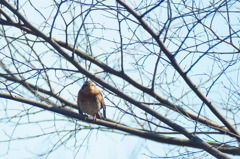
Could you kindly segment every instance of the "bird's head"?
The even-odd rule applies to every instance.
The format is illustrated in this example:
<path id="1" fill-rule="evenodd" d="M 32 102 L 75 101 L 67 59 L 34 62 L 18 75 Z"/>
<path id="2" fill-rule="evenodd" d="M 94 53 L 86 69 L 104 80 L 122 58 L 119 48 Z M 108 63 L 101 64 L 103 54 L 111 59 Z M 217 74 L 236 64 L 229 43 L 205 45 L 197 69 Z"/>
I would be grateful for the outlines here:
<path id="1" fill-rule="evenodd" d="M 90 81 L 87 81 L 83 84 L 82 89 L 87 88 L 93 87 L 95 85 L 94 82 Z"/>

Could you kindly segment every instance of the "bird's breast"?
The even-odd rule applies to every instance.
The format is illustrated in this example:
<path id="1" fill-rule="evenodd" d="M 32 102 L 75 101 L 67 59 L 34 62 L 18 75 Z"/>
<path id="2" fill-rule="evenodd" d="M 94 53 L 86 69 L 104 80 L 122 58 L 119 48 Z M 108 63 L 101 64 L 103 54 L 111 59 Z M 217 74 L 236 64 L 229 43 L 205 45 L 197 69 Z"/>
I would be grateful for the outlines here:
<path id="1" fill-rule="evenodd" d="M 79 102 L 79 107 L 83 113 L 86 113 L 90 115 L 94 115 L 94 114 L 98 113 L 101 108 L 101 103 L 95 98 L 85 98 L 80 101 Z"/>

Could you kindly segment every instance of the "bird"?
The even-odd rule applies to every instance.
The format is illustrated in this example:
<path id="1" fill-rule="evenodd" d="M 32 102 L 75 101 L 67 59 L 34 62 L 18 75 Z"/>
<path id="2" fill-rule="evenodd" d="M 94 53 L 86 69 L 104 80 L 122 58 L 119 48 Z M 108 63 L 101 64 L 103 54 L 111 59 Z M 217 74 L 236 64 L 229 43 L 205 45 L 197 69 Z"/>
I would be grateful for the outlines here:
<path id="1" fill-rule="evenodd" d="M 83 113 L 93 116 L 93 119 L 106 119 L 106 108 L 102 94 L 98 88 L 96 87 L 94 82 L 92 81 L 86 81 L 81 88 L 78 93 L 77 103 L 78 107 L 79 113 L 83 115 Z M 99 111 L 101 110 L 99 109 L 103 109 L 103 118 Z"/>

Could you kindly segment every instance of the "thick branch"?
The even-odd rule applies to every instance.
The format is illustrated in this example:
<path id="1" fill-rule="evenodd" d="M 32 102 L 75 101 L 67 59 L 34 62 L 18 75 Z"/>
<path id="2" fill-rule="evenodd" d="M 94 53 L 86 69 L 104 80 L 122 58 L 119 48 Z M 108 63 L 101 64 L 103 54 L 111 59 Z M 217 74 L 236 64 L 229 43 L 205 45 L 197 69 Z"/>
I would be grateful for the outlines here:
<path id="1" fill-rule="evenodd" d="M 181 132 L 183 134 L 189 138 L 192 142 L 196 142 L 198 144 L 207 151 L 215 156 L 221 157 L 224 158 L 228 158 L 227 156 L 223 154 L 219 151 L 207 143 L 203 141 L 202 140 L 179 125 L 178 125 L 152 109 L 129 96 L 115 88 L 110 85 L 103 80 L 95 76 L 84 68 L 69 55 L 58 45 L 54 39 L 50 38 L 39 30 L 33 26 L 19 13 L 10 5 L 5 1 L 1 1 L 2 5 L 3 4 L 10 10 L 15 14 L 17 15 L 19 19 L 23 21 L 24 24 L 39 36 L 49 43 L 54 48 L 64 57 L 76 67 L 79 71 L 79 72 L 96 81 L 102 85 L 118 95 L 123 98 L 126 99 L 133 104 L 142 109 L 173 128 L 177 131 Z"/>
<path id="2" fill-rule="evenodd" d="M 119 130 L 134 135 L 151 140 L 162 143 L 177 145 L 181 146 L 185 146 L 202 149 L 203 148 L 194 142 L 194 141 L 183 139 L 171 137 L 166 136 L 157 134 L 153 132 L 143 131 L 145 130 L 140 130 L 112 122 L 107 121 L 103 120 L 97 120 L 99 119 L 94 120 L 90 117 L 87 117 L 66 109 L 48 105 L 43 103 L 37 102 L 33 100 L 28 99 L 21 97 L 7 94 L 3 93 L 0 93 L 0 97 L 2 98 L 9 99 L 34 106 L 60 114 L 69 117 L 84 121 L 85 122 L 91 123 L 107 127 L 113 129 Z M 235 148 L 228 145 L 211 142 L 207 143 L 211 145 L 214 147 L 218 148 L 218 150 L 222 151 L 222 152 L 240 156 L 240 150 L 239 148 Z"/>
<path id="3" fill-rule="evenodd" d="M 97 82 L 106 87 L 113 92 L 123 97 L 133 104 L 155 117 L 166 124 L 171 127 L 175 130 L 181 133 L 200 146 L 205 150 L 211 154 L 216 157 L 226 158 L 230 158 L 218 150 L 202 140 L 197 136 L 192 133 L 187 131 L 186 129 L 172 121 L 168 119 L 159 113 L 155 111 L 149 107 L 143 104 L 138 101 L 115 88 L 111 86 L 107 83 L 101 79 L 95 76 L 77 63 L 73 58 L 69 55 L 52 39 L 38 29 L 32 25 L 15 9 L 7 2 L 3 0 L 0 2 L 4 5 L 11 11 L 28 27 L 38 35 L 49 43 L 54 48 L 64 57 L 76 67 L 79 71 L 80 72 L 84 74 L 91 79 L 92 79 Z M 120 1 L 117 2 L 122 2 L 121 5 L 122 3 L 126 4 L 124 2 Z"/>
<path id="4" fill-rule="evenodd" d="M 50 96 L 53 97 L 63 103 L 65 104 L 63 105 L 69 106 L 75 108 L 77 108 L 76 105 L 68 101 L 61 97 L 56 94 L 55 94 L 51 91 L 46 90 L 30 83 L 24 80 L 21 80 L 14 76 L 12 76 L 12 77 L 5 74 L 0 73 L 0 77 L 2 77 L 9 81 L 12 81 L 20 84 L 30 91 L 32 92 L 33 91 L 38 91 L 42 93 Z"/>
<path id="5" fill-rule="evenodd" d="M 185 109 L 170 102 L 158 94 L 152 89 L 150 89 L 142 85 L 121 71 L 114 70 L 114 69 L 105 64 L 90 56 L 84 52 L 76 49 L 71 45 L 68 44 L 62 41 L 52 38 L 59 45 L 64 48 L 70 50 L 68 51 L 74 52 L 80 57 L 91 62 L 95 64 L 101 68 L 106 72 L 110 73 L 123 79 L 131 84 L 135 87 L 144 92 L 155 98 L 165 106 L 193 120 L 197 121 L 210 127 L 217 130 L 223 134 L 227 134 L 234 137 L 238 138 L 240 141 L 240 136 L 228 131 L 229 130 L 225 127 L 214 122 L 204 117 L 199 116 L 195 113 L 185 110 Z M 18 28 L 36 36 L 40 36 L 38 34 L 27 27 L 18 23 L 14 23 L 11 19 L 10 22 L 4 21 L 5 22 L 0 21 L 0 24 L 14 26 Z"/>
<path id="6" fill-rule="evenodd" d="M 128 12 L 132 14 L 141 24 L 144 29 L 155 39 L 161 49 L 165 54 L 171 62 L 172 65 L 176 70 L 182 77 L 188 85 L 195 93 L 209 108 L 218 118 L 230 131 L 238 136 L 240 136 L 239 132 L 234 128 L 231 124 L 218 110 L 211 102 L 196 86 L 184 71 L 177 62 L 173 55 L 170 52 L 163 43 L 158 36 L 149 26 L 142 18 L 142 17 L 131 8 L 123 1 L 121 0 L 117 0 L 120 4 L 126 8 Z M 240 141 L 239 137 L 238 140 Z"/>

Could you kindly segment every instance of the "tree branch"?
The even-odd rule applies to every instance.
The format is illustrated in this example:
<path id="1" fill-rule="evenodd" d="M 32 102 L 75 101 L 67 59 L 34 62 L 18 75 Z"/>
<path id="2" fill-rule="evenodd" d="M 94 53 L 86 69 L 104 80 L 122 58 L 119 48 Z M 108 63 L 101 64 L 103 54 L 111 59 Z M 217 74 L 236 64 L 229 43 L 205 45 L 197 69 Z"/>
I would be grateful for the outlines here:
<path id="1" fill-rule="evenodd" d="M 197 121 L 216 130 L 217 130 L 223 134 L 227 134 L 233 137 L 239 138 L 237 139 L 240 140 L 240 135 L 230 132 L 227 128 L 212 121 L 211 120 L 204 117 L 198 116 L 198 114 L 185 110 L 184 108 L 174 104 L 165 99 L 154 91 L 153 89 L 144 86 L 134 80 L 122 71 L 118 71 L 101 62 L 89 55 L 84 52 L 79 50 L 68 44 L 62 41 L 52 38 L 58 45 L 70 51 L 75 53 L 78 56 L 95 64 L 104 70 L 104 71 L 112 74 L 123 79 L 131 84 L 135 87 L 144 92 L 155 98 L 160 102 L 162 103 L 162 105 L 170 109 L 195 121 Z M 0 20 L 0 24 L 14 26 L 31 34 L 36 36 L 40 35 L 33 31 L 29 28 L 23 25 L 19 25 L 19 23 L 13 23 L 12 19 L 11 22 L 6 22 L 2 23 Z M 121 98 L 125 99 L 124 97 Z"/>
<path id="2" fill-rule="evenodd" d="M 140 130 L 133 128 L 120 124 L 113 122 L 103 120 L 95 119 L 95 120 L 91 117 L 87 117 L 67 109 L 49 105 L 42 103 L 38 102 L 18 96 L 6 94 L 4 93 L 0 93 L 0 98 L 3 98 L 12 100 L 27 104 L 41 108 L 45 110 L 49 110 L 49 111 L 63 115 L 67 117 L 68 117 L 80 120 L 84 122 L 95 124 L 118 130 L 134 135 L 147 139 L 162 143 L 171 144 L 181 146 L 185 146 L 202 149 L 202 147 L 195 142 L 191 140 L 182 139 L 171 137 L 166 136 L 159 134 L 154 133 L 156 132 L 152 132 L 141 130 Z M 213 142 L 208 142 L 210 145 L 225 153 L 227 153 L 240 156 L 240 148 L 235 148 L 226 144 L 215 143 Z"/>
<path id="3" fill-rule="evenodd" d="M 179 65 L 174 57 L 170 52 L 159 38 L 157 34 L 151 29 L 138 13 L 137 13 L 131 8 L 123 1 L 121 0 L 117 0 L 118 4 L 119 3 L 126 8 L 126 10 L 130 13 L 140 22 L 142 26 L 156 41 L 161 49 L 165 54 L 171 62 L 172 65 L 185 81 L 188 85 L 195 93 L 209 108 L 218 118 L 230 131 L 238 136 L 239 136 L 240 136 L 239 132 L 234 128 L 231 124 L 218 110 L 211 102 L 197 87 L 191 80 L 181 67 Z M 239 137 L 237 139 L 240 141 Z"/>

